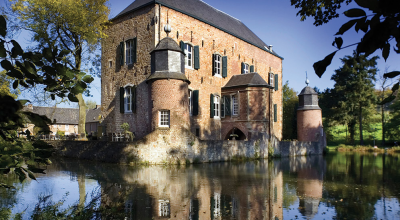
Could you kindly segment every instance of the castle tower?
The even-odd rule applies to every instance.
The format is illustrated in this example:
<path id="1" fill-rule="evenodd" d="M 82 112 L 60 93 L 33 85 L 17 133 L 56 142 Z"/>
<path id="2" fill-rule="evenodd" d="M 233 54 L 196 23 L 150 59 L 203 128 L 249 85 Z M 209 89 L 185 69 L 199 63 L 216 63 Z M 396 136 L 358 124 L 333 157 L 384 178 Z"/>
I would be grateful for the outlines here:
<path id="1" fill-rule="evenodd" d="M 147 80 L 150 85 L 151 109 L 152 114 L 151 117 L 151 125 L 152 131 L 159 129 L 169 129 L 172 131 L 176 131 L 184 129 L 190 130 L 188 84 L 191 82 L 185 77 L 185 63 L 184 65 L 185 56 L 178 44 L 171 37 L 166 37 L 160 41 L 156 47 L 151 53 L 151 74 Z M 168 24 L 165 28 L 166 32 L 170 28 Z"/>
<path id="2" fill-rule="evenodd" d="M 308 86 L 308 78 L 306 81 L 307 86 L 301 91 L 302 92 L 298 95 L 299 99 L 299 105 L 297 111 L 297 135 L 298 135 L 297 139 L 300 141 L 318 141 L 323 134 L 322 123 L 322 113 L 321 109 L 318 105 L 318 94 L 312 88 Z"/>

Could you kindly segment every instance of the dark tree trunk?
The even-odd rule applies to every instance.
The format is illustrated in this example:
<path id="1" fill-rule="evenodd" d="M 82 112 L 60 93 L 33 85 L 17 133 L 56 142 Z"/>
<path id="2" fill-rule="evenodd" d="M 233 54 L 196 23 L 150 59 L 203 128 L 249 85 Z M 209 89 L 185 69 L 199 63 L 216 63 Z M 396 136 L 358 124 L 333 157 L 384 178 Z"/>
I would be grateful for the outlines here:
<path id="1" fill-rule="evenodd" d="M 384 127 L 385 122 L 384 109 L 384 105 L 381 105 L 382 123 L 381 121 L 382 127 L 382 146 L 385 146 L 385 125 Z"/>
<path id="2" fill-rule="evenodd" d="M 349 130 L 350 142 L 351 145 L 354 145 L 355 135 L 355 128 L 356 122 L 357 121 L 353 120 L 349 122 L 348 125 Z"/>
<path id="3" fill-rule="evenodd" d="M 364 145 L 363 136 L 362 121 L 362 107 L 360 102 L 359 107 L 359 124 L 360 140 L 360 145 Z"/>

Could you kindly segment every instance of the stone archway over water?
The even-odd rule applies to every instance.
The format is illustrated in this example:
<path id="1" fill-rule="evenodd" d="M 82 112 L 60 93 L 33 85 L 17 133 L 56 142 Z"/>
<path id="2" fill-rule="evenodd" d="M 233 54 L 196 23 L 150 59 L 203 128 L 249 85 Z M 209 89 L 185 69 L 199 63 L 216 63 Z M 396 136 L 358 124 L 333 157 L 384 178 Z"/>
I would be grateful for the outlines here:
<path id="1" fill-rule="evenodd" d="M 225 140 L 232 140 L 234 136 L 236 140 L 244 140 L 246 139 L 246 135 L 238 128 L 235 127 L 231 129 L 227 134 L 224 139 Z"/>

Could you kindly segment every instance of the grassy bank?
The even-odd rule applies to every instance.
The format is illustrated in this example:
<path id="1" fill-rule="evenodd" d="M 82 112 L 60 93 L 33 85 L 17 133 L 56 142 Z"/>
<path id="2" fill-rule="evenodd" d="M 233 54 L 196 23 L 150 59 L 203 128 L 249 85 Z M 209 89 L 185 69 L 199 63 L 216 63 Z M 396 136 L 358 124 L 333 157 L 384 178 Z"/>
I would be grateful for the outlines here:
<path id="1" fill-rule="evenodd" d="M 400 147 L 384 148 L 376 148 L 372 146 L 362 146 L 358 145 L 354 146 L 350 145 L 341 144 L 337 146 L 329 146 L 327 147 L 329 151 L 333 151 L 346 152 L 346 151 L 353 152 L 369 152 L 386 153 L 384 152 L 391 153 L 400 153 Z"/>
<path id="2" fill-rule="evenodd" d="M 363 138 L 365 146 L 377 146 L 382 148 L 387 147 L 394 147 L 394 141 L 400 141 L 400 140 L 389 140 L 386 136 L 385 145 L 383 147 L 382 138 L 382 125 L 380 122 L 376 122 L 378 119 L 374 122 L 365 125 L 363 131 Z M 350 134 L 346 125 L 338 125 L 330 128 L 330 133 L 328 136 L 327 142 L 328 146 L 338 146 L 342 144 L 350 145 Z M 360 139 L 359 130 L 357 124 L 354 137 L 355 140 L 354 144 L 360 144 Z"/>

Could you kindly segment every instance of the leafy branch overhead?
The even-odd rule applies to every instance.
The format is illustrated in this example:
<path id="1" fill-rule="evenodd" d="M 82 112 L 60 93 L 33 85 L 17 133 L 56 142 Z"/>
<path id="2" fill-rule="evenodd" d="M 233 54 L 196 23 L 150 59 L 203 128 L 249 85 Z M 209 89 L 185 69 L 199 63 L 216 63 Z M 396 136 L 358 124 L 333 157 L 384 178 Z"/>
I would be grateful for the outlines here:
<path id="1" fill-rule="evenodd" d="M 400 53 L 400 1 L 397 0 L 353 0 L 360 8 L 353 8 L 345 11 L 344 15 L 351 19 L 340 27 L 332 44 L 338 49 L 313 65 L 316 74 L 320 77 L 322 76 L 331 62 L 337 51 L 354 46 L 356 46 L 355 50 L 357 55 L 362 54 L 368 56 L 378 50 L 382 50 L 382 56 L 386 61 L 392 51 L 398 54 Z M 344 4 L 348 5 L 352 0 L 339 0 L 335 1 L 327 0 L 291 0 L 291 4 L 301 10 L 296 14 L 301 16 L 301 20 L 305 20 L 308 17 L 314 17 L 315 20 L 314 25 L 318 26 L 328 22 L 330 20 L 339 16 L 337 11 Z M 364 35 L 358 43 L 343 46 L 344 41 L 341 36 L 353 27 L 356 32 L 362 31 Z M 400 75 L 397 71 L 385 74 L 385 77 L 393 78 Z M 399 82 L 394 87 L 396 92 Z M 393 94 L 390 99 L 394 99 Z"/>
<path id="2" fill-rule="evenodd" d="M 68 56 L 69 52 L 64 50 L 58 50 L 57 47 L 47 47 L 40 51 L 30 52 L 25 52 L 15 40 L 6 40 L 7 28 L 7 23 L 5 17 L 0 14 L 0 65 L 5 71 L 7 76 L 11 78 L 13 88 L 15 89 L 20 86 L 28 88 L 34 87 L 38 85 L 43 85 L 45 90 L 51 94 L 52 100 L 57 96 L 61 98 L 68 97 L 70 101 L 77 101 L 76 95 L 87 89 L 87 84 L 93 81 L 93 77 L 89 76 L 82 72 L 69 68 L 65 62 L 65 56 Z M 0 173 L 5 174 L 13 171 L 19 176 L 20 180 L 27 178 L 35 179 L 33 172 L 42 172 L 44 171 L 36 167 L 36 163 L 46 164 L 50 163 L 48 159 L 52 153 L 52 147 L 46 143 L 35 142 L 32 146 L 24 146 L 24 142 L 18 139 L 16 131 L 23 129 L 26 119 L 41 129 L 44 132 L 49 132 L 49 125 L 51 122 L 47 117 L 36 114 L 29 111 L 24 111 L 23 107 L 29 100 L 17 100 L 9 94 L 0 94 L 0 142 Z M 0 187 L 8 187 L 4 184 L 0 183 Z"/>

